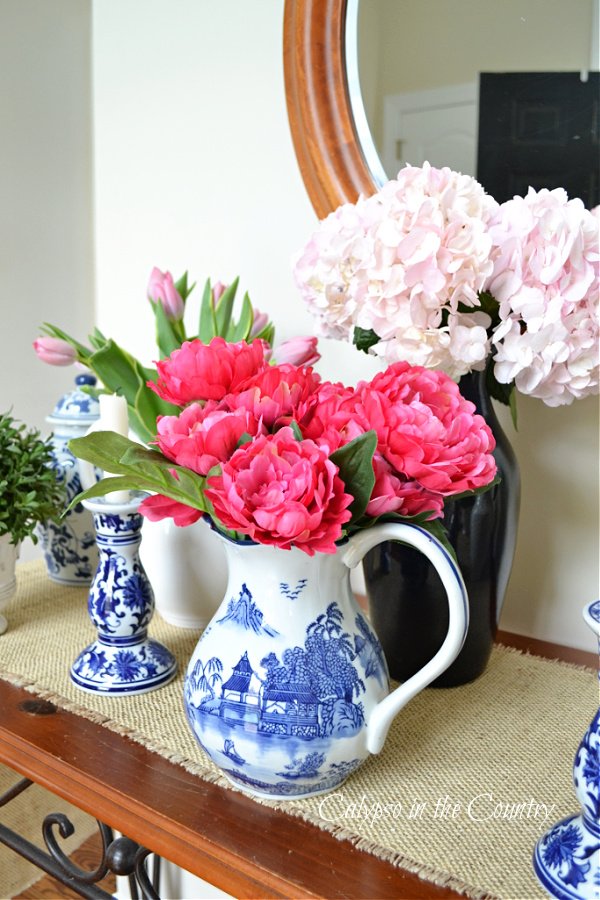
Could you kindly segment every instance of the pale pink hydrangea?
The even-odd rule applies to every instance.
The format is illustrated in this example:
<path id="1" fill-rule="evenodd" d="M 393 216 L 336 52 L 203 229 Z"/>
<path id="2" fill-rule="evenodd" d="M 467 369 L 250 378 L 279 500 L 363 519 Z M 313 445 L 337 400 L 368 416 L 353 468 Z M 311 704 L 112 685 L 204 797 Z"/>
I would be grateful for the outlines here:
<path id="1" fill-rule="evenodd" d="M 324 336 L 351 340 L 355 327 L 374 331 L 381 341 L 371 349 L 388 363 L 404 359 L 413 364 L 445 370 L 455 378 L 483 366 L 490 349 L 487 331 L 491 319 L 479 310 L 478 293 L 492 272 L 491 241 L 487 226 L 498 206 L 475 179 L 446 169 L 436 169 L 425 163 L 422 168 L 408 166 L 373 196 L 339 208 L 324 220 L 294 264 L 296 281 Z"/>
<path id="2" fill-rule="evenodd" d="M 316 318 L 318 332 L 321 336 L 338 339 L 351 339 L 356 321 L 358 306 L 366 291 L 366 263 L 372 255 L 373 236 L 372 231 L 377 221 L 373 216 L 379 212 L 362 197 L 356 203 L 342 205 L 324 220 L 295 260 L 294 267 L 295 278 L 309 309 Z"/>
<path id="3" fill-rule="evenodd" d="M 515 197 L 501 206 L 489 228 L 494 246 L 494 269 L 486 287 L 499 303 L 500 322 L 492 337 L 495 353 L 495 378 L 502 383 L 514 382 L 520 392 L 542 399 L 549 406 L 563 405 L 598 392 L 599 376 L 599 217 L 585 208 L 579 199 L 569 200 L 564 189 L 534 191 L 531 187 L 525 198 Z"/>

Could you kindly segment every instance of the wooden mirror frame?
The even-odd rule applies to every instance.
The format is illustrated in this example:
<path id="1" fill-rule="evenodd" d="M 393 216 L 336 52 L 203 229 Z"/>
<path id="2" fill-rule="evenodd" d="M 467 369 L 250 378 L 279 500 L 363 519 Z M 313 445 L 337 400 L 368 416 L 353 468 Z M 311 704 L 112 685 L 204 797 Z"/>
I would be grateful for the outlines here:
<path id="1" fill-rule="evenodd" d="M 345 35 L 347 0 L 286 0 L 284 11 L 284 73 L 289 122 L 298 163 L 309 197 L 319 218 L 323 218 L 342 203 L 355 201 L 359 194 L 371 195 L 377 187 L 361 149 L 352 111 L 346 74 Z"/>

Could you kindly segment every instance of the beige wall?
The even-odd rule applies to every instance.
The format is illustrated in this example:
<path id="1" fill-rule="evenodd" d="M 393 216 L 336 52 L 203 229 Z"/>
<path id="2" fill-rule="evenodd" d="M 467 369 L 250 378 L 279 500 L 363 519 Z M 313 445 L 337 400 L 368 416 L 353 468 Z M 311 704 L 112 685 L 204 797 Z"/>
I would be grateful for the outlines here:
<path id="1" fill-rule="evenodd" d="M 294 289 L 288 258 L 307 239 L 315 220 L 297 168 L 286 117 L 281 50 L 283 0 L 135 0 L 96 0 L 93 5 L 93 85 L 98 323 L 148 360 L 153 357 L 152 328 L 144 296 L 149 269 L 155 264 L 178 273 L 187 267 L 200 280 L 208 273 L 225 281 L 238 273 L 257 305 L 272 312 L 282 338 L 313 327 Z M 72 371 L 43 368 L 28 350 L 41 316 L 84 335 L 91 315 L 90 185 L 82 173 L 90 161 L 83 101 L 72 113 L 73 91 L 81 98 L 87 78 L 81 59 L 88 38 L 84 27 L 68 48 L 45 29 L 55 27 L 60 9 L 76 29 L 85 0 L 39 0 L 37 6 L 52 13 L 25 41 L 25 25 L 18 11 L 36 5 L 30 0 L 2 1 L 0 11 L 11 11 L 11 35 L 3 38 L 4 64 L 18 65 L 19 53 L 11 44 L 29 45 L 23 77 L 13 81 L 10 92 L 0 85 L 4 104 L 9 93 L 16 118 L 27 121 L 6 139 L 15 143 L 9 163 L 21 187 L 11 187 L 9 216 L 3 204 L 3 227 L 14 263 L 9 290 L 2 299 L 4 329 L 12 356 L 3 358 L 2 395 L 27 410 L 27 396 L 33 393 L 41 415 Z M 597 403 L 591 400 L 553 411 L 534 401 L 520 403 L 520 429 L 514 440 L 523 473 L 524 503 L 517 561 L 501 625 L 543 638 L 592 648 L 593 641 L 579 620 L 582 605 L 597 596 Z M 322 368 L 327 375 L 351 381 L 371 367 L 349 347 L 328 343 Z M 58 40 L 56 57 L 47 55 Z M 18 272 L 25 272 L 26 292 Z M 20 313 L 12 307 L 18 295 Z"/>
<path id="2" fill-rule="evenodd" d="M 90 59 L 91 6 L 89 0 L 0 0 L 0 245 L 1 297 L 0 412 L 12 406 L 14 415 L 29 423 L 45 429 L 44 419 L 56 401 L 73 383 L 73 369 L 53 369 L 37 361 L 31 346 L 43 321 L 52 321 L 84 336 L 93 322 L 92 157 Z"/>
<path id="3" fill-rule="evenodd" d="M 359 0 L 359 68 L 365 88 L 364 103 L 376 142 L 381 147 L 383 97 L 387 95 L 477 81 L 479 72 L 529 71 L 577 71 L 591 67 L 594 8 L 599 0 L 453 0 Z"/>

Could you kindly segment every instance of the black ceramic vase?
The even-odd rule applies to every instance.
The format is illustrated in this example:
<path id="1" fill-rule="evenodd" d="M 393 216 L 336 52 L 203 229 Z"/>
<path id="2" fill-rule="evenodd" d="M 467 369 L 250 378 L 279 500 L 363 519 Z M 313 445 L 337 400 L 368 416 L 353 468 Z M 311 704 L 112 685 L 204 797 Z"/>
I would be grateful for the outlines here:
<path id="1" fill-rule="evenodd" d="M 469 597 L 470 623 L 465 645 L 455 662 L 432 685 L 440 687 L 456 686 L 474 680 L 484 671 L 491 652 L 515 550 L 520 498 L 520 479 L 517 459 L 495 413 L 486 385 L 485 372 L 464 375 L 460 382 L 460 393 L 474 404 L 491 429 L 496 441 L 495 457 L 501 481 L 488 491 L 476 496 L 447 502 L 443 521 L 457 556 Z M 403 682 L 426 664 L 441 646 L 448 628 L 448 612 L 445 591 L 435 571 L 423 555 L 396 542 L 386 542 L 366 555 L 363 565 L 372 622 L 381 641 L 392 677 Z"/>

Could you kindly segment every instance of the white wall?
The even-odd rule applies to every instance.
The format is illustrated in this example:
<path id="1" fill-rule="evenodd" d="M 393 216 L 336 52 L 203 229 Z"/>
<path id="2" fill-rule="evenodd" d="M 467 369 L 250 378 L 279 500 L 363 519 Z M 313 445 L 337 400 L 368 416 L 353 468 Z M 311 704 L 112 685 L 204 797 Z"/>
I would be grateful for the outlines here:
<path id="1" fill-rule="evenodd" d="M 315 219 L 296 165 L 287 123 L 282 72 L 282 1 L 240 0 L 175 0 L 100 0 L 94 3 L 94 60 L 96 159 L 97 286 L 100 324 L 140 353 L 150 352 L 151 324 L 145 298 L 147 278 L 153 264 L 179 274 L 187 268 L 201 283 L 207 275 L 229 282 L 237 273 L 256 306 L 271 311 L 280 337 L 311 329 L 310 319 L 295 296 L 289 265 L 290 255 L 307 236 Z"/>
<path id="2" fill-rule="evenodd" d="M 479 72 L 574 71 L 598 67 L 597 48 L 593 51 L 593 36 L 597 31 L 598 0 L 436 0 L 362 0 L 359 4 L 359 65 L 366 111 L 377 145 L 383 145 L 383 96 L 443 86 L 477 82 Z"/>
<path id="3" fill-rule="evenodd" d="M 73 385 L 74 370 L 49 368 L 37 360 L 31 347 L 41 323 L 47 319 L 85 336 L 93 321 L 93 274 L 90 47 L 91 6 L 88 0 L 0 0 L 0 247 L 1 295 L 0 412 L 12 407 L 15 416 L 46 431 L 44 419 L 60 395 Z"/>
<path id="4" fill-rule="evenodd" d="M 152 265 L 226 280 L 238 274 L 257 305 L 272 312 L 281 338 L 313 328 L 293 285 L 288 258 L 308 237 L 316 220 L 298 172 L 287 124 L 281 52 L 283 0 L 95 0 L 93 7 L 93 73 L 95 212 L 98 321 L 101 327 L 148 360 L 152 358 L 152 326 L 145 299 L 146 280 Z M 6 137 L 11 154 L 0 175 L 10 214 L 3 203 L 3 243 L 14 263 L 2 301 L 4 333 L 10 336 L 10 356 L 1 357 L 3 397 L 25 411 L 32 392 L 42 415 L 71 371 L 43 368 L 28 348 L 42 316 L 83 336 L 90 318 L 89 185 L 80 170 L 90 163 L 82 102 L 73 125 L 73 92 L 84 93 L 86 28 L 67 48 L 55 32 L 64 15 L 75 29 L 86 0 L 0 0 L 11 33 L 2 32 L 3 64 L 10 75 L 24 52 L 27 56 L 9 90 L 0 84 L 3 105 L 9 102 L 18 127 Z M 514 440 L 522 469 L 524 501 L 518 557 L 501 626 L 539 637 L 592 648 L 592 640 L 579 622 L 581 606 L 597 595 L 597 403 L 593 399 L 555 411 L 533 401 L 520 403 L 521 427 Z M 326 375 L 350 381 L 370 368 L 352 349 L 329 344 L 322 369 Z M 25 37 L 25 11 L 50 11 Z M 13 295 L 20 298 L 20 313 L 13 313 Z M 20 185 L 13 188 L 7 167 Z M 41 143 L 45 152 L 29 153 Z M 26 292 L 18 273 L 25 272 Z"/>

